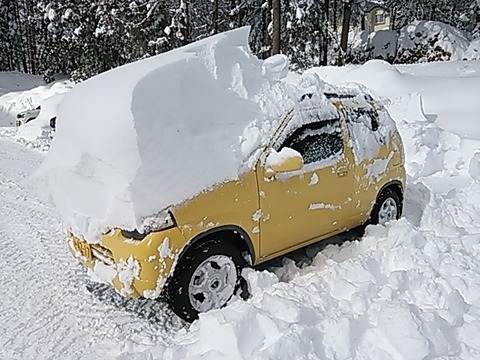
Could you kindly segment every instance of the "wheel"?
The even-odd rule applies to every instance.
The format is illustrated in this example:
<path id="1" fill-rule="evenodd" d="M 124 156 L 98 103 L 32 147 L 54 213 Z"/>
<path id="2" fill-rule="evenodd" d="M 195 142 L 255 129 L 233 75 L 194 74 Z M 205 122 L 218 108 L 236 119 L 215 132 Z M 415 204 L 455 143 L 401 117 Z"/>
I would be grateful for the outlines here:
<path id="1" fill-rule="evenodd" d="M 400 199 L 397 193 L 391 189 L 387 188 L 379 195 L 372 211 L 371 218 L 371 224 L 377 224 L 384 225 L 390 221 L 398 219 L 401 215 L 402 211 L 402 204 Z"/>
<path id="2" fill-rule="evenodd" d="M 167 286 L 167 301 L 174 312 L 183 319 L 190 322 L 198 318 L 198 314 L 225 306 L 230 299 L 245 285 L 245 281 L 241 276 L 241 270 L 248 265 L 238 248 L 230 242 L 225 240 L 213 239 L 187 251 L 177 266 Z"/>

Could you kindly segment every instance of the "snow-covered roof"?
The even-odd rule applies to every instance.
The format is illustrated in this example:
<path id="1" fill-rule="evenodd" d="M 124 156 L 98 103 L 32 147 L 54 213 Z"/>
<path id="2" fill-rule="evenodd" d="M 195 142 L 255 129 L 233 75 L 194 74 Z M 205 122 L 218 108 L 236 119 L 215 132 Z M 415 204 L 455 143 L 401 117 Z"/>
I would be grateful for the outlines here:
<path id="1" fill-rule="evenodd" d="M 370 12 L 374 9 L 376 8 L 387 9 L 383 3 L 384 2 L 380 2 L 366 1 L 365 10 L 366 13 Z"/>

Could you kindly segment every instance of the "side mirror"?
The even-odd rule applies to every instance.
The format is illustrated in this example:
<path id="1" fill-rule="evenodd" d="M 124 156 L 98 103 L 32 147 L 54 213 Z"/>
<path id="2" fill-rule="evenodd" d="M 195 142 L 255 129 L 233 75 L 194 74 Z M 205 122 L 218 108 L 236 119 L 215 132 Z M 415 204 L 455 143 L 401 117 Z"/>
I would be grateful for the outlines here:
<path id="1" fill-rule="evenodd" d="M 304 162 L 302 155 L 297 151 L 288 147 L 284 147 L 278 152 L 272 149 L 269 155 L 267 156 L 265 166 L 267 173 L 267 175 L 277 173 L 287 172 L 300 170 L 303 168 Z"/>

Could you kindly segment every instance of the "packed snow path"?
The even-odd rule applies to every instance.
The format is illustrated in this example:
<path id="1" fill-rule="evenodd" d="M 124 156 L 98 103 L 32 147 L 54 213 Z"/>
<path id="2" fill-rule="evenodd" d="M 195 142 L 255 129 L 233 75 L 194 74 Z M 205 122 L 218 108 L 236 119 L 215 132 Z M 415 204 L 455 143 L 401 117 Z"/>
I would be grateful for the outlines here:
<path id="1" fill-rule="evenodd" d="M 110 288 L 88 282 L 88 277 L 83 269 L 73 261 L 66 247 L 65 230 L 54 210 L 27 193 L 25 180 L 39 165 L 44 156 L 11 141 L 0 138 L 0 282 L 2 289 L 0 300 L 0 359 L 70 359 L 113 358 L 116 344 L 120 344 L 119 339 L 135 341 L 138 335 L 143 339 L 151 336 L 151 342 L 161 341 L 161 336 L 171 329 L 178 329 L 180 323 L 169 324 L 165 321 L 176 321 L 165 308 L 164 304 L 153 302 L 135 302 L 129 301 L 114 293 Z M 109 349 L 105 354 L 104 347 Z"/>

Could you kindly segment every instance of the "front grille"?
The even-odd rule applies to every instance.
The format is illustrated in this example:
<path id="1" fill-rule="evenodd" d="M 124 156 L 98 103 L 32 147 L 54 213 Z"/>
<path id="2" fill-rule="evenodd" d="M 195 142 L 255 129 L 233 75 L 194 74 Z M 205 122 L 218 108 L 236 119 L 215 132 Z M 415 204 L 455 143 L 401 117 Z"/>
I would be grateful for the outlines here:
<path id="1" fill-rule="evenodd" d="M 107 265 L 111 266 L 115 264 L 114 259 L 112 252 L 108 249 L 98 244 L 92 244 L 91 246 L 93 258 L 94 257 Z"/>

